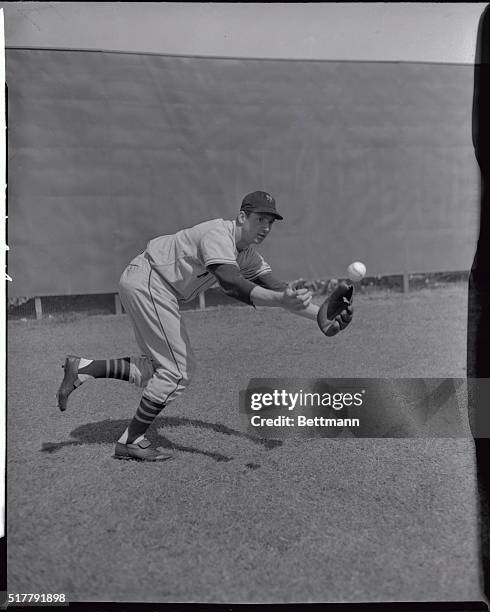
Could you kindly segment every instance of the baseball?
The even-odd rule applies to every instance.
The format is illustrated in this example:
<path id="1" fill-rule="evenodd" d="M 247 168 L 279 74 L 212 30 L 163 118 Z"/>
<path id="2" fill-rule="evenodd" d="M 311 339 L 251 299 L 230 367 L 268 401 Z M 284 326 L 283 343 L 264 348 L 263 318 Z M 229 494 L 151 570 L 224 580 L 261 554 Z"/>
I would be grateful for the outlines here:
<path id="1" fill-rule="evenodd" d="M 361 262 L 357 261 L 350 264 L 347 269 L 348 278 L 352 281 L 359 281 L 365 276 L 366 272 L 366 266 Z"/>

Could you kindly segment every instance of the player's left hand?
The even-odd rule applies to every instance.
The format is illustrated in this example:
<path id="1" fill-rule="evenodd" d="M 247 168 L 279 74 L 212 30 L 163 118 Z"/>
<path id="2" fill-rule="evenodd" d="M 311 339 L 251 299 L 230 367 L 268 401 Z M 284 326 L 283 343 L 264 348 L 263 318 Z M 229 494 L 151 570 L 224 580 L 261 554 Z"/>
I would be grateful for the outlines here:
<path id="1" fill-rule="evenodd" d="M 311 291 L 305 288 L 300 288 L 298 289 L 294 289 L 295 295 L 296 293 L 297 298 L 302 304 L 302 308 L 307 308 L 308 306 L 311 302 L 313 296 Z"/>
<path id="2" fill-rule="evenodd" d="M 311 303 L 312 295 L 310 291 L 306 289 L 293 289 L 288 287 L 283 293 L 281 298 L 282 306 L 288 310 L 292 311 L 296 311 L 305 309 Z"/>
<path id="3" fill-rule="evenodd" d="M 317 323 L 323 333 L 327 336 L 334 336 L 348 326 L 352 320 L 353 316 L 353 297 L 354 287 L 350 286 L 345 283 L 341 283 L 334 291 L 324 302 L 320 307 L 317 316 Z"/>

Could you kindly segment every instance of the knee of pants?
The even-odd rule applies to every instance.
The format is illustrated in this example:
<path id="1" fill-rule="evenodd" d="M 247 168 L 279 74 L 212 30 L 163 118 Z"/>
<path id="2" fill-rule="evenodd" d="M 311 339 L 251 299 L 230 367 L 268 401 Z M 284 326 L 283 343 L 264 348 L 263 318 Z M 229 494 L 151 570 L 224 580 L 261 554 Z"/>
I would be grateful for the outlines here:
<path id="1" fill-rule="evenodd" d="M 176 399 L 186 388 L 190 381 L 189 372 L 172 372 L 163 368 L 159 368 L 154 371 L 153 375 L 144 389 L 143 395 L 154 402 L 167 404 Z"/>

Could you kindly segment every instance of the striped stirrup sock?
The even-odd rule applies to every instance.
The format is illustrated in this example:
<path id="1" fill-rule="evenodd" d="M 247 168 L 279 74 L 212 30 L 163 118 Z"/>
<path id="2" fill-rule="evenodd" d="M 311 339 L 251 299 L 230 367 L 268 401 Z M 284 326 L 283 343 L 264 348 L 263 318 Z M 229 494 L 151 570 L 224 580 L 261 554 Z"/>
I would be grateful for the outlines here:
<path id="1" fill-rule="evenodd" d="M 127 381 L 129 380 L 130 368 L 130 358 L 128 357 L 114 359 L 98 360 L 81 359 L 78 369 L 79 378 L 83 381 L 83 377 L 104 378 L 112 378 Z"/>
<path id="2" fill-rule="evenodd" d="M 147 430 L 166 405 L 164 404 L 154 402 L 144 397 L 142 397 L 134 417 L 126 430 L 118 441 L 124 444 L 133 442 L 141 437 Z"/>
<path id="3" fill-rule="evenodd" d="M 160 413 L 166 404 L 162 404 L 156 403 L 144 397 L 142 397 L 134 418 L 140 422 L 148 425 L 149 426 Z"/>

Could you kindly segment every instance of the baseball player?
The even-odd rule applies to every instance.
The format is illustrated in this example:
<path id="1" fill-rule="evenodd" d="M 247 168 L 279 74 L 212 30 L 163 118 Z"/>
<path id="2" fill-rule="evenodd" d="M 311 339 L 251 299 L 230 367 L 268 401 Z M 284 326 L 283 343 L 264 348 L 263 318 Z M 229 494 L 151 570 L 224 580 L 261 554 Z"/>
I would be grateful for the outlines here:
<path id="1" fill-rule="evenodd" d="M 58 406 L 64 412 L 70 394 L 82 384 L 95 378 L 113 378 L 131 382 L 143 389 L 141 400 L 134 416 L 129 425 L 116 443 L 114 458 L 159 461 L 171 458 L 169 454 L 153 447 L 144 435 L 164 407 L 179 396 L 190 382 L 195 366 L 192 350 L 178 304 L 194 299 L 198 294 L 214 285 L 217 281 L 226 294 L 252 306 L 280 307 L 313 320 L 317 319 L 319 308 L 311 302 L 313 294 L 305 288 L 296 288 L 274 278 L 270 266 L 255 249 L 268 236 L 275 221 L 284 219 L 277 211 L 274 198 L 266 192 L 256 191 L 245 196 L 235 220 L 214 219 L 177 232 L 150 240 L 145 251 L 132 260 L 122 274 L 119 285 L 121 302 L 132 324 L 141 355 L 115 359 L 99 360 L 68 356 L 64 365 L 64 377 L 57 394 Z M 353 315 L 350 305 L 343 313 L 339 330 L 347 325 Z"/>

